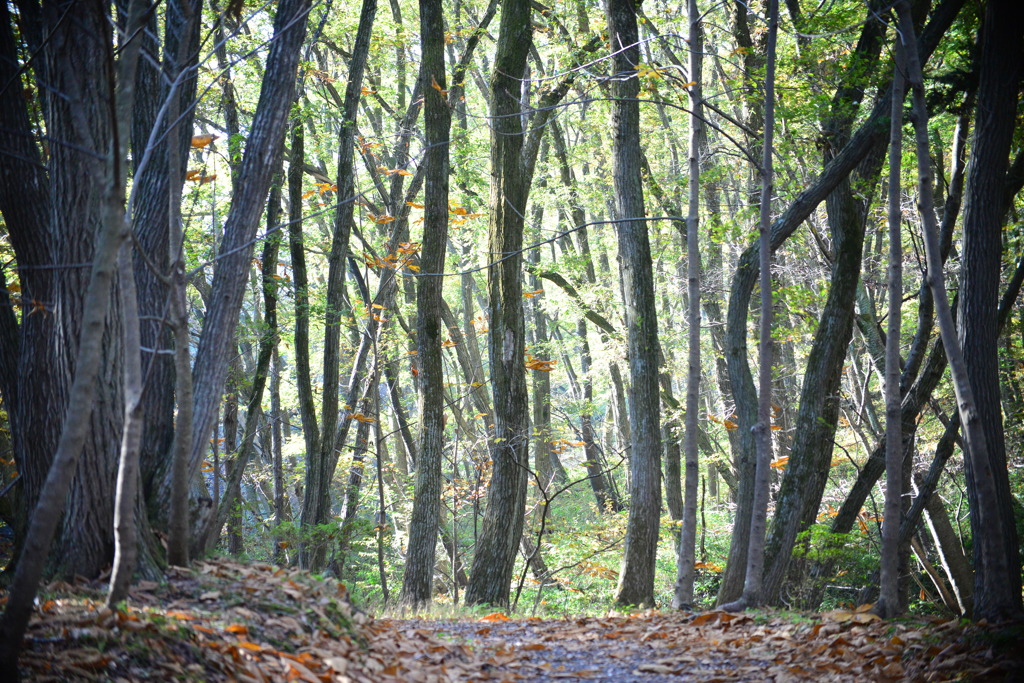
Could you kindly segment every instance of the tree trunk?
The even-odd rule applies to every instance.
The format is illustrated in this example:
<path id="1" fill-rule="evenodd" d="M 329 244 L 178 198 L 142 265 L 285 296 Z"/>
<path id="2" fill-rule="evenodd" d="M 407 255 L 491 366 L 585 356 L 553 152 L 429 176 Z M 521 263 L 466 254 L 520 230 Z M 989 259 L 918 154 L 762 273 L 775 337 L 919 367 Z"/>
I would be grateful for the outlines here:
<path id="1" fill-rule="evenodd" d="M 902 289 L 902 210 L 901 173 L 906 47 L 898 34 L 894 48 L 895 58 L 889 155 L 888 202 L 888 300 L 884 371 L 886 468 L 886 483 L 880 566 L 880 594 L 876 612 L 884 618 L 891 618 L 899 614 L 899 552 L 898 539 L 899 521 L 902 515 L 901 506 L 903 457 L 901 419 L 900 352 Z"/>
<path id="2" fill-rule="evenodd" d="M 523 527 L 529 450 L 529 416 L 524 360 L 525 332 L 522 289 L 522 244 L 529 180 L 523 161 L 524 135 L 519 97 L 531 40 L 531 9 L 528 0 L 510 0 L 502 5 L 497 49 L 491 85 L 491 188 L 488 245 L 488 291 L 491 309 L 488 334 L 494 414 L 494 439 L 491 447 L 492 475 L 488 488 L 488 501 L 465 596 L 466 604 L 508 605 L 512 575 Z"/>
<path id="3" fill-rule="evenodd" d="M 797 535 L 814 523 L 827 479 L 839 410 L 839 393 L 842 369 L 852 334 L 856 288 L 860 275 L 866 215 L 866 208 L 853 192 L 854 179 L 848 177 L 838 183 L 825 199 L 833 245 L 833 259 L 830 288 L 808 357 L 791 453 L 780 489 L 765 551 L 766 562 L 762 601 L 771 605 L 778 601 L 790 567 L 790 562 Z M 853 121 L 850 101 L 862 101 L 865 85 L 858 73 L 877 64 L 884 28 L 871 9 L 852 59 L 857 68 L 849 70 L 848 80 L 841 83 L 834 96 L 831 113 L 823 123 L 826 133 L 824 155 L 826 162 L 831 161 L 836 148 L 845 148 Z M 854 177 L 862 183 L 875 183 L 885 151 L 882 137 L 877 137 Z"/>
<path id="4" fill-rule="evenodd" d="M 441 0 L 420 0 L 420 18 L 422 58 L 420 74 L 426 138 L 424 195 L 425 215 L 419 278 L 417 282 L 417 363 L 420 371 L 418 397 L 420 425 L 415 491 L 409 530 L 408 550 L 400 601 L 415 608 L 430 603 L 441 505 L 444 428 L 444 379 L 442 345 L 447 336 L 441 317 L 443 276 L 449 217 L 449 137 L 452 114 L 445 99 L 446 79 L 444 52 L 444 22 Z"/>
<path id="5" fill-rule="evenodd" d="M 613 71 L 619 77 L 613 82 L 612 129 L 613 182 L 615 189 L 615 227 L 618 239 L 621 288 L 624 303 L 630 373 L 629 419 L 631 428 L 630 501 L 623 561 L 616 596 L 617 605 L 654 606 L 654 573 L 659 531 L 661 487 L 660 399 L 658 389 L 659 341 L 651 255 L 646 223 L 639 157 L 640 144 L 637 66 L 640 62 L 636 14 L 631 0 L 608 0 L 607 14 Z"/>
<path id="6" fill-rule="evenodd" d="M 337 458 L 333 436 L 338 429 L 340 384 L 340 348 L 342 311 L 348 306 L 345 283 L 345 271 L 354 216 L 355 187 L 354 176 L 354 153 L 357 117 L 372 30 L 377 8 L 377 0 L 363 0 L 346 86 L 338 151 L 337 194 L 341 200 L 336 211 L 329 255 L 324 340 L 323 393 L 321 413 L 321 440 L 317 452 L 307 453 L 306 482 L 301 519 L 303 529 L 326 523 L 330 517 L 330 476 Z M 313 544 L 300 550 L 300 561 L 303 566 L 315 571 L 324 568 L 326 547 L 321 544 Z"/>
<path id="7" fill-rule="evenodd" d="M 309 290 L 303 233 L 303 216 L 302 209 L 304 150 L 304 133 L 301 119 L 295 116 L 292 121 L 291 140 L 291 154 L 288 175 L 289 223 L 289 246 L 295 306 L 294 346 L 296 385 L 306 457 L 319 451 L 320 433 L 312 385 L 309 342 L 310 307 L 309 302 Z"/>
<path id="8" fill-rule="evenodd" d="M 1019 55 L 1024 25 L 1024 7 L 1011 0 L 991 0 L 987 5 L 979 37 L 981 55 L 976 124 L 968 173 L 964 218 L 959 340 L 969 392 L 963 390 L 955 373 L 958 404 L 968 446 L 965 460 L 968 496 L 974 542 L 975 585 L 974 618 L 1001 621 L 1020 616 L 1022 611 L 1020 555 L 1009 484 L 999 391 L 997 302 L 1002 244 L 1002 190 L 1015 123 L 1018 89 L 1022 71 Z M 911 64 L 915 101 L 922 99 L 919 116 L 924 116 L 923 90 L 918 65 Z M 948 352 L 953 343 L 939 324 Z M 954 370 L 954 354 L 950 352 L 950 367 Z M 914 124 L 925 127 L 925 120 Z"/>
<path id="9" fill-rule="evenodd" d="M 691 105 L 689 152 L 689 202 L 686 229 L 687 259 L 687 293 L 688 361 L 684 450 L 685 456 L 685 496 L 681 527 L 673 608 L 688 609 L 693 605 L 693 595 L 699 473 L 698 438 L 699 385 L 701 376 L 700 329 L 700 256 L 698 239 L 700 184 L 700 157 L 705 137 L 702 118 L 703 30 L 696 0 L 688 0 L 688 17 L 690 24 L 689 79 L 695 83 L 689 90 Z M 773 96 L 774 37 L 778 21 L 769 21 L 769 68 L 765 87 L 769 122 Z M 766 128 L 766 165 L 764 183 L 769 192 L 762 195 L 762 206 L 770 206 L 771 169 L 771 149 L 770 128 Z M 768 233 L 768 212 L 765 208 L 762 212 L 762 232 Z M 762 349 L 761 364 L 771 365 Z M 774 1 L 770 6 L 777 14 L 777 7 Z M 762 249 L 768 250 L 766 237 Z M 762 260 L 764 270 L 769 271 Z M 762 316 L 762 325 L 767 324 Z"/>
<path id="10" fill-rule="evenodd" d="M 134 175 L 133 184 L 133 230 L 138 249 L 133 250 L 135 276 L 137 285 L 143 370 L 147 389 L 143 391 L 143 431 L 141 443 L 140 464 L 150 517 L 159 528 L 167 529 L 171 514 L 168 498 L 157 495 L 162 479 L 171 476 L 176 395 L 165 388 L 175 386 L 174 356 L 160 352 L 173 348 L 171 327 L 163 322 L 169 311 L 171 288 L 168 278 L 175 255 L 171 251 L 171 212 L 173 207 L 180 219 L 181 186 L 186 171 L 194 118 L 197 84 L 196 71 L 202 8 L 202 0 L 172 0 L 167 3 L 164 20 L 163 61 L 159 58 L 160 47 L 157 41 L 157 13 L 153 13 L 142 37 L 144 54 L 138 68 L 132 130 Z M 169 111 L 158 119 L 159 109 L 165 102 Z"/>
<path id="11" fill-rule="evenodd" d="M 49 74 L 53 94 L 48 103 L 48 132 L 65 144 L 55 145 L 50 163 L 54 182 L 53 233 L 57 235 L 59 263 L 93 263 L 86 276 L 76 268 L 61 278 L 57 288 L 63 292 L 59 324 L 66 336 L 61 363 L 70 370 L 66 406 L 59 443 L 47 465 L 46 480 L 39 492 L 0 627 L 0 670 L 5 679 L 18 680 L 18 654 L 54 536 L 63 517 L 65 530 L 61 535 L 58 558 L 66 571 L 94 576 L 110 558 L 112 547 L 113 491 L 123 407 L 121 337 L 117 320 L 116 259 L 130 232 L 125 213 L 125 185 L 127 174 L 127 114 L 131 109 L 131 88 L 115 92 L 115 56 L 104 5 L 69 2 L 65 7 L 49 7 L 45 21 L 48 39 L 43 57 L 54 70 Z M 137 49 L 122 50 L 117 70 L 122 79 L 133 82 Z M 76 477 L 79 461 L 83 471 Z"/>
<path id="12" fill-rule="evenodd" d="M 251 263 L 255 234 L 288 121 L 289 110 L 292 104 L 299 53 L 304 38 L 310 4 L 309 0 L 283 0 L 278 4 L 274 24 L 274 32 L 264 74 L 259 100 L 244 154 L 240 164 L 238 188 L 225 221 L 224 234 L 211 287 L 210 306 L 206 313 L 193 367 L 194 387 L 193 440 L 189 458 L 190 481 L 198 470 L 206 450 L 224 386 L 236 326 L 247 281 L 246 274 Z M 169 499 L 171 482 L 165 477 L 159 494 Z"/>

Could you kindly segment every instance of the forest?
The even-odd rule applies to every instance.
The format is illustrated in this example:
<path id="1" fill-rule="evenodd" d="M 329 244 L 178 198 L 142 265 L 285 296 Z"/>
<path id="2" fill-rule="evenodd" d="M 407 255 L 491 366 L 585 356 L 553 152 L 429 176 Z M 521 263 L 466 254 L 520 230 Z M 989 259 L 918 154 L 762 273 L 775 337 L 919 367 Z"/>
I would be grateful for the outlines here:
<path id="1" fill-rule="evenodd" d="M 51 582 L 92 581 L 109 610 L 186 566 L 273 566 L 339 584 L 358 613 L 415 614 L 462 609 L 543 618 L 637 609 L 714 610 L 726 621 L 751 610 L 844 611 L 863 622 L 911 615 L 999 623 L 1021 619 L 1024 521 L 1024 305 L 1024 7 L 1014 0 L 440 0 L 208 0 L 14 0 L 0 4 L 0 560 L 0 668 L 14 668 L 29 621 Z"/>

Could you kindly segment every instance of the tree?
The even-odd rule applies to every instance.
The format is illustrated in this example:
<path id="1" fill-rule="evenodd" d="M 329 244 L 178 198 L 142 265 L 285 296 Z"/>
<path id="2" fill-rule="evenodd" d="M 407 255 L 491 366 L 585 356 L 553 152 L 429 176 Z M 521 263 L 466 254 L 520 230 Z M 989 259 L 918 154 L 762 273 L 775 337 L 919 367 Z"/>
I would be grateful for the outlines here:
<path id="1" fill-rule="evenodd" d="M 377 0 L 363 0 L 342 110 L 342 126 L 339 136 L 337 191 L 341 200 L 336 208 L 328 265 L 327 309 L 325 318 L 323 384 L 324 388 L 319 430 L 321 435 L 316 453 L 307 453 L 306 487 L 300 524 L 307 529 L 327 522 L 330 517 L 330 483 L 337 459 L 336 448 L 340 447 L 336 433 L 347 428 L 343 423 L 339 428 L 340 362 L 341 321 L 343 309 L 348 306 L 345 281 L 345 273 L 351 233 L 354 221 L 355 183 L 354 178 L 356 125 L 372 31 L 377 8 Z M 301 553 L 303 565 L 316 570 L 324 567 L 327 548 L 321 543 L 308 543 Z"/>
<path id="2" fill-rule="evenodd" d="M 613 182 L 615 191 L 614 218 L 619 248 L 620 283 L 624 302 L 630 372 L 629 417 L 631 428 L 631 478 L 629 512 L 623 561 L 616 596 L 617 605 L 653 606 L 654 602 L 654 568 L 658 541 L 661 500 L 661 473 L 660 400 L 658 388 L 659 344 L 652 264 L 640 170 L 639 81 L 635 74 L 640 62 L 636 13 L 632 0 L 609 0 L 607 7 L 608 30 L 614 75 L 611 129 L 612 134 Z"/>
<path id="3" fill-rule="evenodd" d="M 49 226 L 57 234 L 71 226 L 80 230 L 80 235 L 65 233 L 57 245 L 68 252 L 77 252 L 91 262 L 85 288 L 77 292 L 66 291 L 69 314 L 62 321 L 77 340 L 77 348 L 67 350 L 72 366 L 60 438 L 37 498 L 0 627 L 0 670 L 5 680 L 18 680 L 18 654 L 55 533 L 68 504 L 71 522 L 87 532 L 76 544 L 63 544 L 65 561 L 87 570 L 102 557 L 90 544 L 111 527 L 94 526 L 113 506 L 101 506 L 99 495 L 113 490 L 103 459 L 110 447 L 121 445 L 118 438 L 111 445 L 109 432 L 97 428 L 96 419 L 105 420 L 122 407 L 119 381 L 123 381 L 123 356 L 115 352 L 107 356 L 108 366 L 104 369 L 103 354 L 121 346 L 107 335 L 111 327 L 117 330 L 117 303 L 116 262 L 130 234 L 130 223 L 125 212 L 129 115 L 133 88 L 114 89 L 114 82 L 133 82 L 140 49 L 130 35 L 139 25 L 141 11 L 128 12 L 132 19 L 119 59 L 115 60 L 106 7 L 99 3 L 72 3 L 64 8 L 50 7 L 45 26 L 51 31 L 47 59 L 65 56 L 73 43 L 83 40 L 90 42 L 90 55 L 74 64 L 49 61 L 55 69 L 48 75 L 57 95 L 49 101 L 51 134 L 59 144 L 54 151 L 54 161 L 63 158 L 65 164 L 54 165 L 56 188 L 67 193 L 56 197 L 53 216 L 64 223 Z M 74 173 L 91 176 L 85 181 L 96 194 L 82 196 L 74 191 Z M 75 477 L 80 462 L 97 470 Z M 119 511 L 134 514 L 134 500 L 128 500 Z M 95 405 L 93 400 L 96 390 L 110 405 Z M 138 439 L 128 438 L 125 449 L 136 448 Z M 129 377 L 138 388 L 138 367 Z M 125 461 L 134 461 L 136 453 L 126 453 Z M 98 448 L 87 445 L 90 436 L 98 443 Z M 90 506 L 83 510 L 75 510 L 82 502 Z M 135 477 L 129 465 L 124 475 Z M 81 286 L 82 275 L 74 274 Z"/>
<path id="4" fill-rule="evenodd" d="M 977 412 L 972 415 L 959 386 L 956 393 L 967 444 L 966 474 L 974 547 L 975 583 L 975 618 L 1001 621 L 1021 615 L 1020 556 L 1009 483 L 999 393 L 997 341 L 999 327 L 996 321 L 1004 212 L 1002 199 L 1022 74 L 1021 61 L 1012 56 L 1020 53 L 1024 15 L 1021 4 L 1004 0 L 989 0 L 979 33 L 981 49 L 976 126 L 968 172 L 965 208 L 958 342 L 962 346 L 964 366 Z M 923 96 L 923 83 L 914 83 L 915 98 Z M 984 435 L 985 448 L 979 445 L 972 433 Z M 954 342 L 943 335 L 948 350 Z"/>
<path id="5" fill-rule="evenodd" d="M 871 187 L 877 180 L 884 152 L 884 136 L 880 133 L 866 152 L 866 157 L 855 173 L 838 182 L 825 199 L 832 245 L 831 284 L 808 357 L 790 457 L 777 498 L 775 513 L 766 542 L 762 600 L 770 604 L 777 602 L 789 570 L 797 535 L 815 522 L 832 455 L 839 413 L 839 392 L 842 369 L 852 335 L 856 287 L 861 271 L 867 205 L 854 191 L 855 182 Z M 868 17 L 861 31 L 851 66 L 834 94 L 829 113 L 822 123 L 825 131 L 822 153 L 825 163 L 833 159 L 851 137 L 854 102 L 862 101 L 866 85 L 862 76 L 878 62 L 885 27 L 870 8 Z"/>
<path id="6" fill-rule="evenodd" d="M 673 603 L 674 608 L 689 608 L 693 602 L 693 595 L 699 466 L 697 446 L 698 435 L 699 385 L 701 375 L 700 330 L 700 256 L 698 239 L 700 183 L 700 156 L 706 135 L 702 118 L 703 32 L 696 0 L 688 0 L 688 14 L 690 25 L 689 52 L 689 76 L 693 84 L 690 89 L 692 112 L 690 123 L 689 154 L 689 203 L 686 230 L 687 251 L 688 361 L 684 447 L 685 463 L 684 503 L 678 555 L 677 578 Z"/>
<path id="7" fill-rule="evenodd" d="M 899 558 L 898 533 L 901 514 L 903 455 L 901 415 L 900 368 L 900 342 L 902 315 L 902 211 L 901 174 L 903 122 L 903 110 L 905 91 L 905 44 L 898 34 L 895 47 L 892 106 L 892 117 L 889 152 L 888 225 L 889 252 L 888 261 L 888 315 L 885 351 L 886 469 L 885 507 L 880 565 L 880 596 L 877 610 L 879 615 L 887 618 L 900 613 L 899 588 Z M 906 11 L 905 7 L 900 9 L 901 17 Z"/>
<path id="8" fill-rule="evenodd" d="M 449 142 L 451 111 L 447 102 L 444 51 L 444 19 L 440 0 L 420 0 L 420 28 L 422 55 L 420 75 L 426 136 L 424 196 L 425 214 L 420 276 L 417 282 L 417 360 L 419 371 L 419 401 L 420 429 L 416 483 L 401 601 L 415 607 L 431 601 L 438 524 L 440 518 L 444 425 L 444 382 L 442 356 L 445 329 L 441 317 L 444 258 L 448 238 Z"/>
<path id="9" fill-rule="evenodd" d="M 488 337 L 494 414 L 493 440 L 490 448 L 493 467 L 485 513 L 465 597 L 467 603 L 508 604 L 515 559 L 523 529 L 530 442 L 528 400 L 524 361 L 525 331 L 522 289 L 522 243 L 530 176 L 523 164 L 524 130 L 521 118 L 520 94 L 526 72 L 526 61 L 531 42 L 531 9 L 528 0 L 510 0 L 502 4 L 497 49 L 490 89 L 491 145 L 490 212 L 488 234 L 488 289 L 490 316 Z"/>
<path id="10" fill-rule="evenodd" d="M 778 29 L 778 0 L 769 0 L 766 73 L 764 87 L 764 141 L 762 147 L 761 191 L 759 227 L 759 259 L 761 310 L 759 329 L 759 372 L 757 421 L 753 428 L 756 450 L 756 459 L 754 471 L 753 499 L 743 592 L 739 600 L 721 606 L 727 610 L 738 610 L 760 604 L 764 565 L 765 527 L 769 494 L 769 465 L 772 458 L 771 432 L 772 342 L 772 294 L 770 220 L 773 183 L 775 76 L 776 45 Z"/>

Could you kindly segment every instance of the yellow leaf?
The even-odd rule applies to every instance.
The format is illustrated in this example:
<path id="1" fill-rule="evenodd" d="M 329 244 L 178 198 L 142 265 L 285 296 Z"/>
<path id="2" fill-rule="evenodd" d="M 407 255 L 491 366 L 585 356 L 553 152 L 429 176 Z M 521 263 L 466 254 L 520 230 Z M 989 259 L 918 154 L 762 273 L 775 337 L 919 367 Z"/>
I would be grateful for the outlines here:
<path id="1" fill-rule="evenodd" d="M 435 77 L 432 76 L 432 87 L 444 96 L 447 96 L 447 90 L 443 89 L 438 83 Z"/>
<path id="2" fill-rule="evenodd" d="M 698 84 L 697 83 L 696 81 L 690 81 L 692 82 L 685 83 L 682 87 L 686 88 L 691 87 Z"/>
<path id="3" fill-rule="evenodd" d="M 784 469 L 789 460 L 789 456 L 784 456 L 772 461 L 770 464 L 770 467 L 781 470 Z"/>
<path id="4" fill-rule="evenodd" d="M 406 202 L 406 205 L 411 207 L 414 208 L 421 209 L 425 208 L 425 205 L 423 204 L 418 203 L 414 202 Z"/>

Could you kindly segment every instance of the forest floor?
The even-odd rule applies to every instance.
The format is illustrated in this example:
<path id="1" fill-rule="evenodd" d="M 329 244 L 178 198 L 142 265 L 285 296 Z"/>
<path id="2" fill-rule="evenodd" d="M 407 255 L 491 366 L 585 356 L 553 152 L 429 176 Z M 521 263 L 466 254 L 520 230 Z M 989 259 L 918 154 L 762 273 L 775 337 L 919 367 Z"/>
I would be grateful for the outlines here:
<path id="1" fill-rule="evenodd" d="M 768 612 L 744 614 L 645 611 L 633 614 L 557 619 L 511 619 L 500 613 L 458 620 L 373 618 L 350 605 L 344 586 L 291 569 L 215 560 L 196 563 L 191 569 L 171 568 L 162 582 L 139 582 L 124 605 L 113 611 L 103 606 L 104 585 L 53 583 L 42 594 L 20 659 L 23 680 L 40 681 L 291 681 L 326 682 L 527 681 L 582 680 L 659 683 L 663 681 L 883 681 L 1018 680 L 1024 665 L 1021 628 L 994 628 L 938 619 L 883 622 L 865 609 L 810 615 Z"/>

